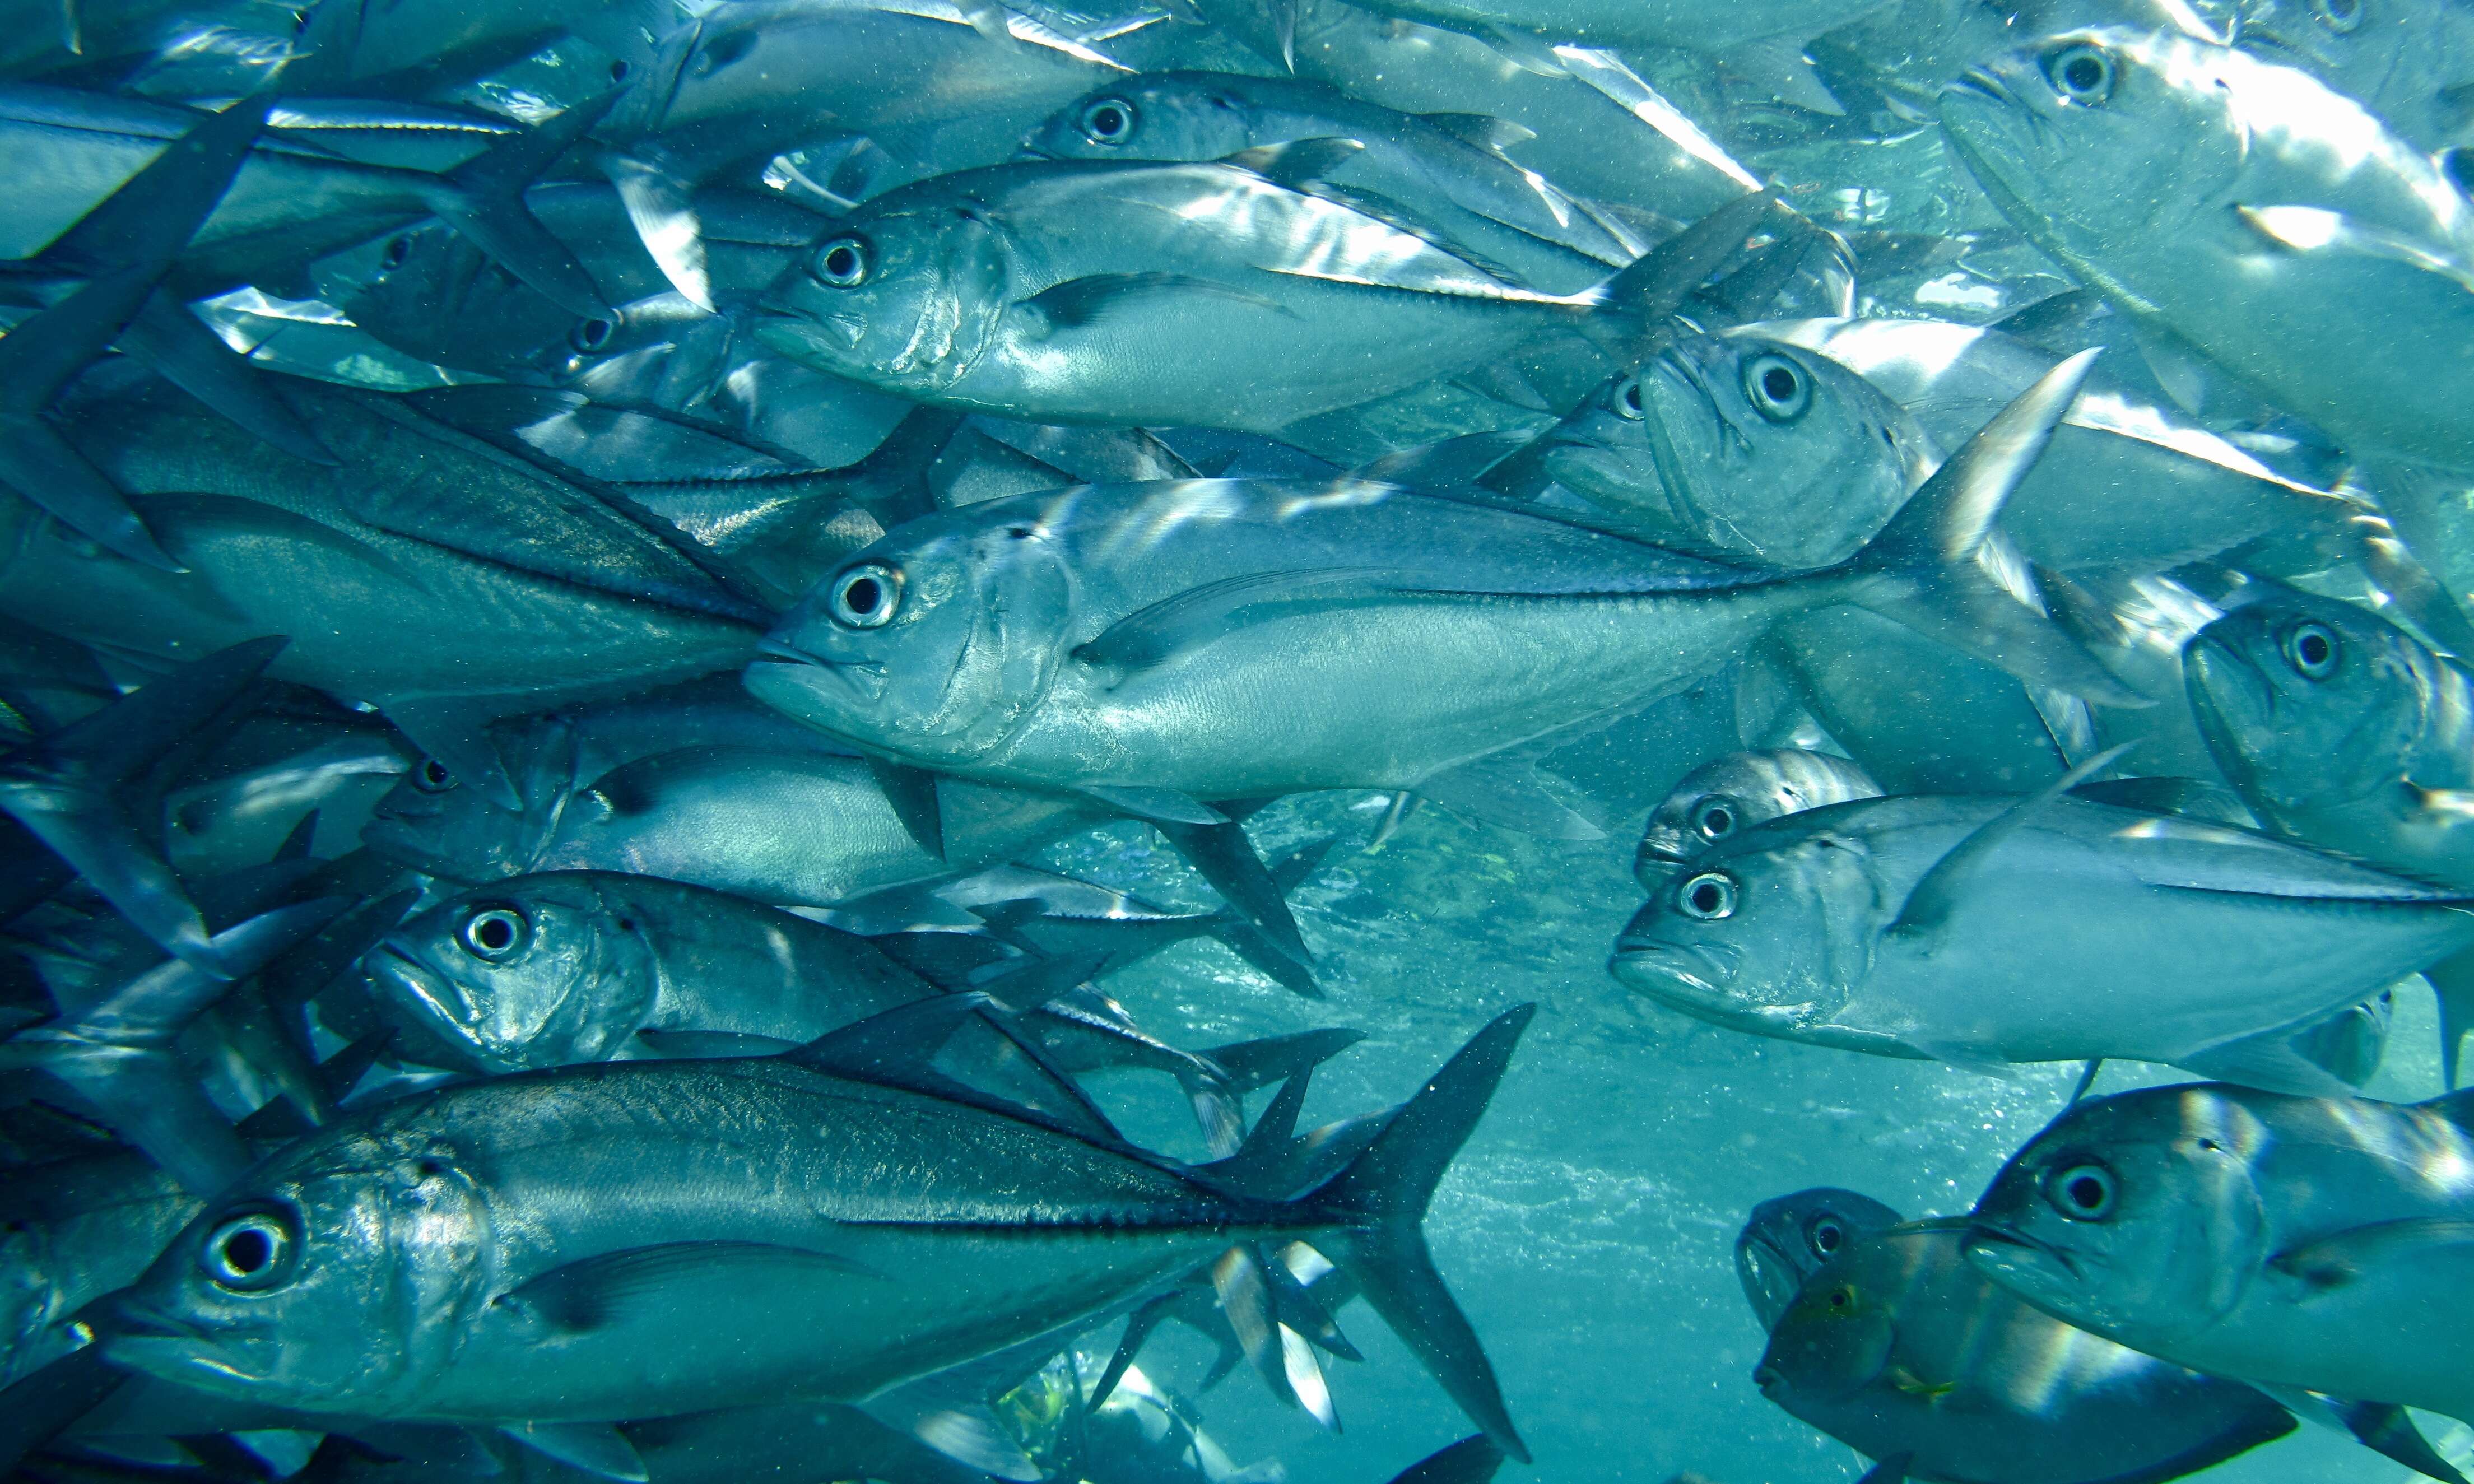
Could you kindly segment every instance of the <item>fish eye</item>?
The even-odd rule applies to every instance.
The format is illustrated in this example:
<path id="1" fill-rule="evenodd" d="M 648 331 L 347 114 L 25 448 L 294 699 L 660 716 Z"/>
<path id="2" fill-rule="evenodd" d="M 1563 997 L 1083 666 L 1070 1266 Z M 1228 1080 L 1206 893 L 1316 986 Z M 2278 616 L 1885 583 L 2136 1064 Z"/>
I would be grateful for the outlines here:
<path id="1" fill-rule="evenodd" d="M 1826 1300 L 1831 1309 L 1842 1312 L 1850 1309 L 1855 1305 L 1856 1295 L 1852 1286 L 1842 1286 L 1831 1291 Z"/>
<path id="2" fill-rule="evenodd" d="M 571 329 L 569 337 L 571 347 L 577 352 L 587 353 L 597 352 L 608 345 L 614 332 L 612 321 L 600 318 L 590 318 L 580 322 Z"/>
<path id="3" fill-rule="evenodd" d="M 829 240 L 818 248 L 813 262 L 813 272 L 823 282 L 839 287 L 856 287 L 865 282 L 871 267 L 871 253 L 866 239 L 854 235 L 847 235 Z"/>
<path id="4" fill-rule="evenodd" d="M 1825 1257 L 1834 1254 L 1845 1244 L 1846 1232 L 1842 1224 L 1833 1216 L 1822 1215 L 1812 1221 L 1807 1229 L 1807 1243 L 1816 1254 Z"/>
<path id="5" fill-rule="evenodd" d="M 203 1273 L 220 1288 L 244 1292 L 261 1291 L 277 1286 L 289 1277 L 297 1243 L 290 1223 L 275 1212 L 252 1211 L 231 1217 L 209 1230 L 198 1257 Z"/>
<path id="6" fill-rule="evenodd" d="M 1739 821 L 1739 811 L 1734 799 L 1725 795 L 1710 795 L 1696 806 L 1692 815 L 1693 826 L 1707 839 L 1714 840 L 1733 833 Z"/>
<path id="7" fill-rule="evenodd" d="M 381 264 L 384 269 L 391 270 L 399 268 L 408 259 L 410 244 L 408 235 L 398 235 L 388 242 L 381 255 Z"/>
<path id="8" fill-rule="evenodd" d="M 502 961 L 520 952 L 529 942 L 531 924 L 520 911 L 506 905 L 493 905 L 477 909 L 467 917 L 457 931 L 458 941 L 471 955 L 490 962 Z"/>
<path id="9" fill-rule="evenodd" d="M 2118 1193 L 2116 1179 L 2109 1169 L 2096 1163 L 2081 1163 L 2065 1168 L 2049 1178 L 2046 1184 L 2047 1199 L 2065 1218 L 2077 1221 L 2101 1221 L 2112 1215 Z"/>
<path id="10" fill-rule="evenodd" d="M 1642 391 L 1639 377 L 1636 376 L 1624 379 L 1617 387 L 1611 402 L 1612 410 L 1624 419 L 1637 421 L 1645 416 Z"/>
<path id="11" fill-rule="evenodd" d="M 2314 680 L 2324 678 L 2336 669 L 2340 656 L 2337 635 L 2325 625 L 2315 621 L 2306 621 L 2294 625 L 2286 634 L 2281 645 L 2283 654 L 2295 670 L 2306 678 Z"/>
<path id="12" fill-rule="evenodd" d="M 1094 101 L 1082 110 L 1080 125 L 1082 133 L 1092 143 L 1109 146 L 1123 145 L 1132 137 L 1137 128 L 1139 116 L 1131 102 L 1114 96 Z"/>
<path id="13" fill-rule="evenodd" d="M 1678 903 L 1686 915 L 1702 920 L 1723 919 L 1733 914 L 1737 905 L 1738 888 L 1734 879 L 1726 874 L 1712 871 L 1695 875 L 1684 883 L 1678 892 Z"/>
<path id="14" fill-rule="evenodd" d="M 2116 72 L 2113 61 L 2104 49 L 2082 41 L 2059 48 L 2045 59 L 2045 71 L 2050 82 L 2064 102 L 2091 108 L 2107 103 L 2115 85 Z"/>
<path id="15" fill-rule="evenodd" d="M 1794 362 L 1777 354 L 1764 354 L 1748 361 L 1743 374 L 1744 392 L 1758 413 L 1770 423 L 1783 425 L 1796 421 L 1808 408 L 1811 394 L 1808 377 Z"/>
<path id="16" fill-rule="evenodd" d="M 622 59 L 613 61 L 608 70 L 612 83 L 624 83 L 632 70 L 629 62 Z"/>
<path id="17" fill-rule="evenodd" d="M 891 620 L 899 600 L 903 581 L 899 571 L 879 563 L 866 563 L 847 571 L 836 581 L 829 599 L 832 616 L 838 623 L 857 628 L 879 627 Z"/>
<path id="18" fill-rule="evenodd" d="M 2315 18 L 2327 30 L 2338 35 L 2349 34 L 2359 28 L 2364 19 L 2364 0 L 2313 0 L 2311 8 Z"/>
<path id="19" fill-rule="evenodd" d="M 424 757 L 412 770 L 411 777 L 416 789 L 423 792 L 433 793 L 443 792 L 457 787 L 457 781 L 449 770 L 435 757 Z"/>

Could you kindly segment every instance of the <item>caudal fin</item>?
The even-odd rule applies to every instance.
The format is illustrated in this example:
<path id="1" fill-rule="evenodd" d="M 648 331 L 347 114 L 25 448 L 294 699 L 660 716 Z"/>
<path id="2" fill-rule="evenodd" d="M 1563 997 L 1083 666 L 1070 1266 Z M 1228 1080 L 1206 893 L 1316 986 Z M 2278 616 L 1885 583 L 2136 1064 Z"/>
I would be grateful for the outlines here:
<path id="1" fill-rule="evenodd" d="M 2125 687 L 2049 619 L 1997 581 L 1985 559 L 2000 553 L 1993 544 L 1995 523 L 2005 501 L 2033 468 L 2079 390 L 2098 352 L 2090 350 L 2060 362 L 2002 410 L 1912 495 L 1895 518 L 1854 558 L 1850 600 L 2028 681 L 2102 704 L 2139 707 L 2150 703 Z"/>
<path id="2" fill-rule="evenodd" d="M 532 215 L 525 202 L 525 189 L 606 113 L 618 95 L 614 92 L 585 103 L 499 143 L 444 177 L 426 194 L 430 208 L 517 279 L 578 316 L 608 318 L 613 314 L 598 289 L 569 249 Z"/>
<path id="3" fill-rule="evenodd" d="M 1472 1327 L 1442 1280 L 1419 1229 L 1436 1186 L 1483 1114 L 1537 1006 L 1521 1005 L 1500 1015 L 1470 1039 L 1385 1127 L 1369 1147 L 1305 1202 L 1342 1231 L 1314 1239 L 1357 1282 L 1365 1298 L 1404 1341 L 1464 1411 L 1505 1453 L 1525 1463 L 1531 1458 L 1505 1407 L 1496 1376 Z"/>

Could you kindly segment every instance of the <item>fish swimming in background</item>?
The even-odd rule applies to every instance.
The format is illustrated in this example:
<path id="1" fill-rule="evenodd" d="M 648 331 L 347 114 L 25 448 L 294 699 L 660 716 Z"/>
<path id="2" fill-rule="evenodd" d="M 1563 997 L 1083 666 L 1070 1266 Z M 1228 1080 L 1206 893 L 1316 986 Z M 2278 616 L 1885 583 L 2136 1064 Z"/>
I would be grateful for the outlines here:
<path id="1" fill-rule="evenodd" d="M 2284 1407 L 2250 1387 L 2142 1355 L 2039 1312 L 1968 1265 L 1964 1231 L 1876 1224 L 1886 1207 L 1839 1192 L 1806 1192 L 1783 1201 L 1816 1207 L 1803 1233 L 1771 1232 L 1791 1214 L 1774 1202 L 1756 1212 L 1737 1248 L 1781 1253 L 1836 1239 L 1770 1324 L 1771 1339 L 1754 1375 L 1766 1399 L 1872 1458 L 1904 1457 L 1911 1477 L 2007 1484 L 2089 1484 L 2131 1478 L 2165 1480 L 2198 1472 L 2292 1432 L 2296 1423 Z"/>
<path id="2" fill-rule="evenodd" d="M 1707 848 L 1751 827 L 1805 810 L 1881 795 L 1882 791 L 1856 763 L 1831 754 L 1794 748 L 1729 754 L 1696 767 L 1652 811 L 1636 854 L 1635 875 L 1654 893 L 1677 867 L 1686 864 Z"/>
<path id="3" fill-rule="evenodd" d="M 781 1058 L 605 1063 L 451 1085 L 338 1120 L 258 1165 L 209 1206 L 119 1302 L 105 1346 L 114 1362 L 223 1396 L 318 1412 L 502 1425 L 595 1424 L 727 1404 L 752 1394 L 854 1399 L 1105 1311 L 1261 1235 L 1303 1236 L 1351 1273 L 1453 1397 L 1509 1454 L 1523 1453 L 1489 1366 L 1418 1234 L 1432 1188 L 1480 1117 L 1533 1010 L 1524 1006 L 1493 1020 L 1339 1172 L 1300 1164 L 1280 1126 L 1233 1169 L 1184 1166 L 1128 1146 L 1086 1105 L 1067 1099 L 1047 1113 L 971 1091 L 934 1070 L 934 1053 L 984 1001 L 946 995 L 866 1020 Z M 621 1203 L 598 1199 L 617 1181 L 636 1194 Z"/>
<path id="4" fill-rule="evenodd" d="M 2083 1102 L 2067 1110 L 2006 1163 L 1977 1204 L 1964 1245 L 1975 1268 L 2050 1314 L 2156 1356 L 2258 1385 L 2411 1405 L 2459 1418 L 2474 1408 L 2467 1331 L 2456 1313 L 2454 1275 L 2465 1256 L 2467 1135 L 2464 1093 L 2414 1105 L 2293 1097 L 2205 1083 L 2150 1088 Z"/>

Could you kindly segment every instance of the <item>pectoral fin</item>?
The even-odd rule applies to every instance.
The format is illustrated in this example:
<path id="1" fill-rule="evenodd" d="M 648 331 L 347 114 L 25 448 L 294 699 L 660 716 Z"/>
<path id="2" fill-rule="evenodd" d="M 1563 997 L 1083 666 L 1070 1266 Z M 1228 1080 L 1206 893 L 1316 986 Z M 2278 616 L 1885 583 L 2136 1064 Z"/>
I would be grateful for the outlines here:
<path id="1" fill-rule="evenodd" d="M 2340 1231 L 2269 1257 L 2266 1269 L 2301 1286 L 2304 1301 L 2349 1287 L 2375 1270 L 2420 1263 L 2441 1255 L 2461 1259 L 2474 1255 L 2474 1221 L 2441 1218 L 2413 1218 L 2366 1225 Z"/>
<path id="2" fill-rule="evenodd" d="M 555 1333 L 582 1334 L 619 1326 L 645 1318 L 665 1315 L 668 1301 L 682 1290 L 713 1282 L 760 1291 L 767 1284 L 810 1282 L 827 1275 L 881 1280 L 885 1276 L 864 1265 L 826 1252 L 764 1243 L 726 1241 L 691 1241 L 620 1250 L 571 1262 L 533 1277 L 492 1302 L 521 1315 Z"/>
<path id="3" fill-rule="evenodd" d="M 648 1477 L 645 1465 L 635 1448 L 615 1424 L 603 1423 L 523 1423 L 504 1426 L 500 1430 L 509 1438 L 569 1467 L 624 1484 L 643 1484 Z"/>
<path id="4" fill-rule="evenodd" d="M 1133 612 L 1073 651 L 1075 659 L 1088 665 L 1126 671 L 1147 669 L 1251 624 L 1315 607 L 1391 595 L 1375 568 L 1328 568 L 1252 573 L 1198 586 Z"/>
<path id="5" fill-rule="evenodd" d="M 1294 318 L 1294 312 L 1276 301 L 1226 283 L 1168 272 L 1097 274 L 1059 282 L 1023 302 L 1023 308 L 1034 312 L 1051 332 L 1086 328 L 1114 313 L 1128 312 L 1147 301 L 1168 298 L 1203 296 L 1245 304 Z"/>
<path id="6" fill-rule="evenodd" d="M 2397 263 L 2448 279 L 2474 293 L 2474 264 L 2462 257 L 2325 207 L 2299 205 L 2236 206 L 2234 211 L 2248 228 L 2269 242 L 2296 252 L 2342 254 Z"/>

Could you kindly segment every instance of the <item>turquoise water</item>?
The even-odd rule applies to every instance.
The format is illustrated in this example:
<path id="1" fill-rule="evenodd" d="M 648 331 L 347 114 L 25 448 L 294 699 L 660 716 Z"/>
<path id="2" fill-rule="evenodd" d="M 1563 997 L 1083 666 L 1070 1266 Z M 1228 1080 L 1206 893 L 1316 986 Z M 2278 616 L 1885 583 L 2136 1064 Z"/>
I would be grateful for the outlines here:
<path id="1" fill-rule="evenodd" d="M 2127 1483 L 2366 1484 L 2423 1476 L 2351 1439 L 2316 1392 L 2473 1459 L 2456 1343 L 2467 1149 L 2442 1059 L 2474 879 L 2472 627 L 2474 12 L 2460 0 L 1783 0 L 1731 6 L 1210 0 L 1083 9 L 923 0 L 81 0 L 0 9 L 0 1457 L 12 1480 L 403 1480 L 1469 1484 L 1413 1465 L 1477 1431 L 1554 1484 L 1897 1484 Z M 1860 1451 L 1768 1399 L 1849 1263 L 1820 1268 L 1772 1342 L 1738 1277 L 1738 1236 L 1761 1203 L 1823 1185 L 1862 1192 L 2016 1279 L 1964 1313 L 1865 1288 L 1831 1356 L 1912 1434 Z M 2148 1396 L 2185 1359 L 2293 1430 L 2202 1470 L 2082 1467 L 2111 1424 L 2032 1433 L 2061 1400 Z M 2143 1146 L 2074 1100 L 2087 1061 L 2099 1097 L 2222 1076 L 2240 1180 L 2131 1190 Z M 1798 779 L 1787 804 L 1745 785 L 1684 864 L 1637 876 L 1635 844 L 1696 797 L 1695 769 L 1756 749 Z M 1875 1302 L 1904 1299 L 1904 1331 L 2042 1325 L 2036 1362 L 1914 1375 Z M 1298 1054 L 1239 1044 L 1342 1026 L 1363 1038 L 1314 1066 L 1296 1140 L 1258 1133 Z M 2018 1253 L 2129 1230 L 2155 1245 L 2088 1261 L 2040 1319 Z M 1434 1177 L 1420 1229 L 1475 1344 L 1433 1296 L 1377 1305 Z M 2068 1318 L 2150 1347 L 2076 1390 L 2040 1361 L 2102 1349 Z M 2229 1287 L 2266 1306 L 2260 1331 L 2166 1321 Z M 1962 1466 L 1946 1447 L 1999 1392 L 2016 1413 Z M 1104 1409 L 1082 1391 L 1180 1293 Z M 2301 1179 L 2271 1158 L 2342 1128 Z"/>

